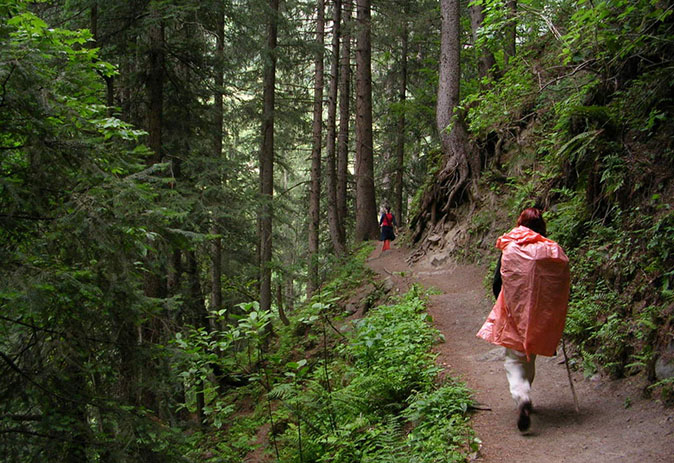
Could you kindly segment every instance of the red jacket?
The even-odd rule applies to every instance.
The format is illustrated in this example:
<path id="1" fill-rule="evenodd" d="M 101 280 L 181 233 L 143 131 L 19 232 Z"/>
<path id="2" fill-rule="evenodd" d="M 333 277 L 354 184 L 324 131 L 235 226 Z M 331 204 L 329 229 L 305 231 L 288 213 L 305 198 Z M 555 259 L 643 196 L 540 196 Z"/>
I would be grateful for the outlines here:
<path id="1" fill-rule="evenodd" d="M 383 214 L 380 221 L 380 225 L 383 226 L 393 226 L 395 223 L 395 219 L 392 213 L 386 213 L 384 214 Z"/>

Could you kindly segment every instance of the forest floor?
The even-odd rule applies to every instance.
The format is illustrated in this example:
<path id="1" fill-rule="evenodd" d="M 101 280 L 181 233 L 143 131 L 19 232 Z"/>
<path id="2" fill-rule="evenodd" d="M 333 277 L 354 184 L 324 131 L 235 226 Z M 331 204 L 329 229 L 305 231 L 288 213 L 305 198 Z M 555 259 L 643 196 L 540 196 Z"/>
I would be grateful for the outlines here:
<path id="1" fill-rule="evenodd" d="M 657 401 L 643 398 L 644 383 L 638 378 L 612 380 L 596 375 L 586 379 L 580 371 L 571 373 L 579 400 L 580 412 L 576 412 L 561 351 L 556 357 L 539 357 L 532 393 L 533 410 L 531 431 L 523 435 L 517 430 L 515 405 L 510 396 L 503 367 L 504 350 L 480 340 L 475 335 L 491 309 L 492 302 L 488 298 L 483 282 L 486 269 L 477 266 L 448 263 L 436 268 L 421 262 L 411 266 L 405 261 L 410 252 L 397 247 L 382 254 L 379 246 L 366 262 L 383 279 L 389 277 L 400 292 L 404 291 L 413 283 L 438 290 L 438 294 L 431 296 L 428 308 L 436 326 L 444 335 L 446 342 L 437 345 L 438 362 L 447 373 L 464 381 L 474 392 L 474 398 L 484 409 L 473 414 L 472 425 L 483 446 L 474 461 L 493 463 L 502 462 L 567 462 L 571 463 L 640 462 L 674 462 L 674 409 L 665 407 Z"/>

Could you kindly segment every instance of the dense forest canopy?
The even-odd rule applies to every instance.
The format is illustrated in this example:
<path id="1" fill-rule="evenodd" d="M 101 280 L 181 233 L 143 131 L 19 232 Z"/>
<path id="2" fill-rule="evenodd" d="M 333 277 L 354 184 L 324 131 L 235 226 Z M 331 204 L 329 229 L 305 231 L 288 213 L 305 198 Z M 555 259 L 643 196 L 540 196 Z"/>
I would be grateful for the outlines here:
<path id="1" fill-rule="evenodd" d="M 665 397 L 673 392 L 662 363 L 672 352 L 674 257 L 673 166 L 674 6 L 662 0 L 377 0 L 162 0 L 0 0 L 0 432 L 0 455 L 7 461 L 241 461 L 249 447 L 236 438 L 244 425 L 232 418 L 240 390 L 281 401 L 292 390 L 327 388 L 344 364 L 328 373 L 328 354 L 309 373 L 296 350 L 331 332 L 333 347 L 340 338 L 329 324 L 345 293 L 365 277 L 347 257 L 362 241 L 377 238 L 377 210 L 390 204 L 415 250 L 414 258 L 441 256 L 493 262 L 495 237 L 507 229 L 523 206 L 544 207 L 551 237 L 562 244 L 571 258 L 574 283 L 567 332 L 585 371 L 605 370 L 616 376 L 644 374 Z M 315 413 L 303 439 L 292 418 L 309 400 L 290 404 L 291 419 L 271 409 L 246 427 L 253 429 L 266 419 L 292 423 L 277 431 L 276 453 L 291 461 L 321 461 L 321 454 L 351 462 L 357 445 L 333 413 Z M 413 391 L 431 387 L 429 366 L 408 384 L 385 390 L 397 404 Z M 371 361 L 358 344 L 341 351 L 345 358 Z M 414 313 L 421 308 L 413 297 L 402 304 Z M 369 379 L 361 380 L 349 393 L 357 396 Z M 325 378 L 309 377 L 323 365 Z M 300 442 L 282 437 L 297 430 Z M 369 437 L 382 443 L 392 434 Z M 205 458 L 202 449 L 219 449 Z"/>

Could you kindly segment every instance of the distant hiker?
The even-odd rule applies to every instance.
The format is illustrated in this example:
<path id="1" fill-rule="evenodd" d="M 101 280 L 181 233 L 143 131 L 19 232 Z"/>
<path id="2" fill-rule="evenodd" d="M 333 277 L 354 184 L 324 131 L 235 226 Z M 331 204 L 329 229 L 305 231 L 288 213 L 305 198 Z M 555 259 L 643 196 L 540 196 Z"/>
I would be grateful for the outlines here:
<path id="1" fill-rule="evenodd" d="M 396 237 L 394 231 L 394 227 L 397 227 L 395 216 L 390 212 L 390 206 L 386 206 L 385 211 L 381 216 L 379 223 L 381 228 L 380 241 L 383 241 L 382 252 L 386 250 L 390 249 L 390 241 L 394 241 Z"/>
<path id="2" fill-rule="evenodd" d="M 530 395 L 531 385 L 534 379 L 536 355 L 553 356 L 564 329 L 570 286 L 568 259 L 561 247 L 555 242 L 546 237 L 546 224 L 539 209 L 527 208 L 519 215 L 516 228 L 497 239 L 496 247 L 503 251 L 494 276 L 493 290 L 497 300 L 492 310 L 477 336 L 489 342 L 506 348 L 505 369 L 511 394 L 518 408 L 517 428 L 523 432 L 529 430 L 532 407 Z"/>

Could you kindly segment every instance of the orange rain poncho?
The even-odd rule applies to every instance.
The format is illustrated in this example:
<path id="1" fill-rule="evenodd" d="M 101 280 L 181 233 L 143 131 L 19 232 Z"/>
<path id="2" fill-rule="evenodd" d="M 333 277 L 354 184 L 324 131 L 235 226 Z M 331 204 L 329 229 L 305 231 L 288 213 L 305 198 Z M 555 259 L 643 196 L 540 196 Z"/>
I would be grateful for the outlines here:
<path id="1" fill-rule="evenodd" d="M 518 226 L 497 240 L 496 247 L 502 250 L 501 272 L 502 278 L 502 289 L 492 310 L 477 336 L 491 343 L 526 353 L 550 356 L 554 355 L 563 332 L 567 310 L 570 284 L 568 259 L 561 247 L 555 242 L 523 226 Z"/>

